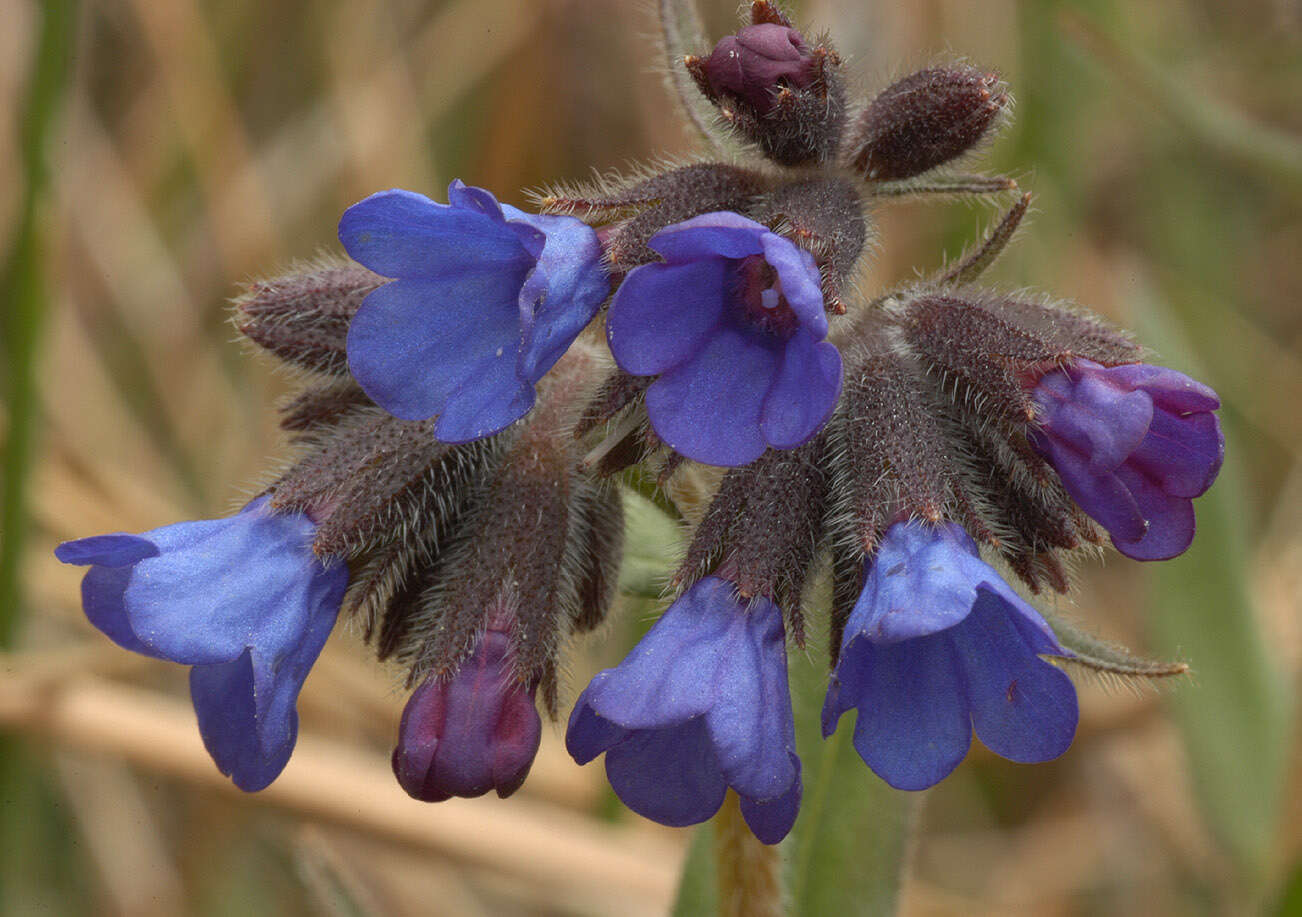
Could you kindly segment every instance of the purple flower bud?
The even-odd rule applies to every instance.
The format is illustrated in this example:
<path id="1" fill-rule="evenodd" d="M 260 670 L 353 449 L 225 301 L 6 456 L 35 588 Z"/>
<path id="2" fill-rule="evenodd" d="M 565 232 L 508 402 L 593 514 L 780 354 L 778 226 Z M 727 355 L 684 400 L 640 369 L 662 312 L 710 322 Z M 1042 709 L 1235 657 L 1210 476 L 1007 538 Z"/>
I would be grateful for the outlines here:
<path id="1" fill-rule="evenodd" d="M 1221 405 L 1215 391 L 1175 370 L 1138 363 L 1108 367 L 1079 358 L 1065 368 L 1044 375 L 1035 385 L 1033 395 L 1040 426 L 1029 434 L 1032 445 L 1054 466 L 1067 490 L 1084 511 L 1106 528 L 1119 552 L 1138 560 L 1166 560 L 1181 553 L 1190 545 L 1196 528 L 1192 500 L 1209 489 L 1222 465 L 1225 440 L 1214 412 Z"/>
<path id="2" fill-rule="evenodd" d="M 510 636 L 502 630 L 488 629 L 473 652 L 450 678 L 430 677 L 415 690 L 404 711 L 392 763 L 397 780 L 411 797 L 430 802 L 444 801 L 454 796 L 478 797 L 493 789 L 503 798 L 511 795 L 525 780 L 540 744 L 541 722 L 532 700 L 537 685 L 522 685 L 515 677 Z"/>
<path id="3" fill-rule="evenodd" d="M 385 279 L 356 263 L 324 261 L 268 280 L 251 282 L 236 302 L 236 323 L 239 330 L 252 341 L 286 362 L 314 371 L 347 377 L 346 337 L 349 323 L 366 296 L 383 283 Z"/>
<path id="4" fill-rule="evenodd" d="M 715 95 L 726 93 L 742 99 L 762 116 L 772 110 L 775 100 L 775 91 L 785 85 L 800 89 L 808 88 L 816 77 L 817 69 L 802 35 L 796 29 L 776 24 L 766 23 L 745 27 L 736 34 L 722 39 L 703 65 L 704 79 Z"/>
<path id="5" fill-rule="evenodd" d="M 1007 93 L 1000 89 L 997 75 L 964 65 L 922 69 L 894 83 L 876 97 L 859 120 L 853 165 L 870 180 L 902 179 L 918 175 L 961 156 L 979 143 L 1008 102 Z"/>

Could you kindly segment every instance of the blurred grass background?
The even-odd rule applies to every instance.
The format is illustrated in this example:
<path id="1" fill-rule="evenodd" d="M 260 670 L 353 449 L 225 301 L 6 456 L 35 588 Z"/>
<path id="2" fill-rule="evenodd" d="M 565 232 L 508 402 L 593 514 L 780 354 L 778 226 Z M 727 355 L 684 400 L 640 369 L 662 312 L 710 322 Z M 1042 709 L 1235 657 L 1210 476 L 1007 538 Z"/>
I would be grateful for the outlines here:
<path id="1" fill-rule="evenodd" d="M 404 697 L 353 635 L 340 629 L 303 693 L 301 747 L 280 781 L 258 797 L 233 792 L 202 754 L 179 668 L 129 657 L 91 630 L 79 611 L 77 571 L 59 566 L 50 550 L 61 539 L 221 514 L 239 504 L 280 450 L 272 407 L 292 381 L 236 343 L 225 315 L 235 284 L 335 247 L 334 225 L 345 206 L 377 189 L 402 186 L 439 196 L 455 176 L 523 206 L 522 189 L 692 149 L 658 77 L 651 10 L 628 0 L 283 0 L 8 0 L 0 6 L 0 208 L 3 491 L 0 616 L 0 914 L 655 914 L 669 906 L 688 837 L 644 822 L 612 804 L 598 767 L 574 768 L 550 730 L 534 774 L 518 796 L 426 806 L 406 799 L 388 774 L 387 757 Z M 1018 100 L 1014 125 L 990 149 L 986 165 L 1015 175 L 1036 196 L 1033 222 L 995 271 L 1000 286 L 1047 289 L 1137 329 L 1165 362 L 1206 380 L 1222 393 L 1229 457 L 1220 483 L 1198 505 L 1201 535 L 1187 556 L 1156 567 L 1109 560 L 1080 571 L 1080 590 L 1059 609 L 1134 650 L 1189 660 L 1195 674 L 1155 690 L 1082 683 L 1083 726 L 1071 753 L 1053 764 L 1024 769 L 979 752 L 926 799 L 902 897 L 906 914 L 1131 914 L 1302 913 L 1302 772 L 1294 723 L 1302 631 L 1302 13 L 1298 0 L 1002 0 L 901 3 L 804 0 L 797 22 L 830 30 L 863 96 L 919 65 L 959 56 L 1001 70 Z M 955 255 L 996 213 L 982 205 L 921 203 L 885 208 L 865 289 L 888 286 Z M 571 695 L 598 666 L 612 664 L 650 611 L 632 600 L 607 640 L 575 654 Z M 702 2 L 712 36 L 734 29 L 731 2 Z"/>

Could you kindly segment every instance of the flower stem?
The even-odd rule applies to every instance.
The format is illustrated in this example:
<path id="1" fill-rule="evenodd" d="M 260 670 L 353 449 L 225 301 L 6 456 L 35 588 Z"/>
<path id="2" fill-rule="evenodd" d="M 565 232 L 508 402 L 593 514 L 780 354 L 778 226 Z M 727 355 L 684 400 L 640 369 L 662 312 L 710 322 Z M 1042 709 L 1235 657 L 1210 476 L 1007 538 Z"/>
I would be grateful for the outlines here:
<path id="1" fill-rule="evenodd" d="M 762 844 L 750 831 L 741 814 L 739 796 L 730 789 L 720 810 L 715 817 L 715 836 L 718 888 L 718 912 L 721 917 L 776 917 L 783 914 L 779 847 Z"/>

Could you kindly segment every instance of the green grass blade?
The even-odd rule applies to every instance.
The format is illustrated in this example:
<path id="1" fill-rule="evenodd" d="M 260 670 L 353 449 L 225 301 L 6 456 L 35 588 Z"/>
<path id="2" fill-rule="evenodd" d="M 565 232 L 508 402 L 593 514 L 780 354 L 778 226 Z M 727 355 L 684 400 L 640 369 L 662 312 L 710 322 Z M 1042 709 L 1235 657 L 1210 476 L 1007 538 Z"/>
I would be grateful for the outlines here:
<path id="1" fill-rule="evenodd" d="M 1259 627 L 1247 581 L 1247 493 L 1242 442 L 1232 423 L 1226 423 L 1227 459 L 1214 488 L 1196 502 L 1198 532 L 1192 547 L 1180 558 L 1148 567 L 1152 593 L 1147 603 L 1153 650 L 1190 661 L 1193 679 L 1169 695 L 1172 712 L 1187 746 L 1199 800 L 1212 828 L 1237 865 L 1240 893 L 1254 898 L 1265 893 L 1272 845 L 1277 830 L 1293 728 L 1294 700 L 1276 660 L 1271 656 Z M 1144 308 L 1144 339 L 1161 350 L 1170 366 L 1190 367 L 1196 365 L 1162 304 L 1154 299 Z"/>

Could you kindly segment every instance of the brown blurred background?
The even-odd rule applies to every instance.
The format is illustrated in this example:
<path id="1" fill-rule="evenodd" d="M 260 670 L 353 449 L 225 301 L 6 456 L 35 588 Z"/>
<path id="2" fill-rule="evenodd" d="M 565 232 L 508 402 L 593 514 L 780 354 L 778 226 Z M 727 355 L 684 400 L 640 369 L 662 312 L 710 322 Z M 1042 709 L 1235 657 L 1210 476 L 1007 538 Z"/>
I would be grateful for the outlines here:
<path id="1" fill-rule="evenodd" d="M 658 914 L 670 907 L 688 834 L 648 824 L 615 804 L 597 765 L 575 768 L 550 729 L 533 775 L 519 795 L 425 806 L 404 797 L 386 763 L 404 696 L 351 630 L 340 627 L 303 693 L 301 745 L 282 778 L 262 795 L 244 797 L 215 771 L 198 741 L 180 667 L 130 657 L 94 632 L 80 613 L 76 572 L 50 554 L 59 540 L 221 514 L 242 502 L 282 452 L 272 407 L 293 381 L 237 342 L 226 313 L 237 284 L 337 248 L 335 225 L 344 207 L 379 188 L 406 187 L 440 197 L 455 176 L 523 207 L 523 189 L 693 151 L 660 76 L 652 4 L 625 0 L 79 0 L 6 0 L 0 6 L 0 242 L 5 261 L 3 348 L 4 537 L 0 571 L 0 909 L 3 914 Z M 1105 637 L 1152 656 L 1189 660 L 1193 676 L 1154 687 L 1081 680 L 1082 730 L 1068 756 L 1048 765 L 1021 768 L 979 751 L 926 799 L 902 897 L 905 914 L 1102 914 L 1302 913 L 1302 782 L 1294 728 L 1302 601 L 1302 7 L 1294 0 L 925 0 L 808 0 L 794 5 L 797 24 L 830 31 L 863 98 L 915 67 L 958 57 L 1001 70 L 1018 101 L 1013 125 L 990 147 L 984 166 L 1011 174 L 1036 195 L 1033 219 L 992 275 L 999 286 L 1052 291 L 1138 330 L 1162 361 L 1207 381 L 1222 394 L 1229 456 L 1221 482 L 1199 503 L 1200 539 L 1185 558 L 1151 568 L 1110 557 L 1079 572 L 1079 590 L 1061 609 Z M 863 287 L 868 293 L 938 267 L 998 215 L 993 206 L 930 202 L 885 207 Z M 632 601 L 605 641 L 577 648 L 569 693 L 620 656 L 652 609 Z M 712 37 L 736 28 L 730 0 L 701 0 Z"/>

